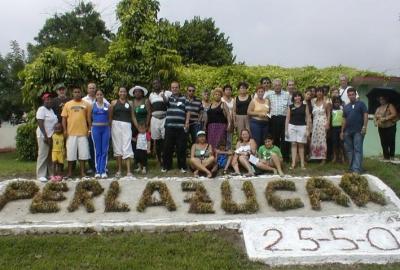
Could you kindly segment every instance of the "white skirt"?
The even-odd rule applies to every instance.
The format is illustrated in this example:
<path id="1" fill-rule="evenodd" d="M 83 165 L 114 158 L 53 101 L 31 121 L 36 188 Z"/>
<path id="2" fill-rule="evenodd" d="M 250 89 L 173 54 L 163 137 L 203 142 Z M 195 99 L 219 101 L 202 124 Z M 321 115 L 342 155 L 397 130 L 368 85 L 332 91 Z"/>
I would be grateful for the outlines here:
<path id="1" fill-rule="evenodd" d="M 131 139 L 132 141 L 132 136 L 131 123 L 113 120 L 112 123 L 111 131 L 113 147 L 114 156 L 117 157 L 122 157 L 122 159 L 133 158 L 134 154 L 133 153 Z"/>
<path id="2" fill-rule="evenodd" d="M 307 143 L 306 125 L 295 125 L 289 124 L 288 127 L 288 133 L 286 139 L 286 141 L 291 142 L 301 143 L 303 144 Z"/>

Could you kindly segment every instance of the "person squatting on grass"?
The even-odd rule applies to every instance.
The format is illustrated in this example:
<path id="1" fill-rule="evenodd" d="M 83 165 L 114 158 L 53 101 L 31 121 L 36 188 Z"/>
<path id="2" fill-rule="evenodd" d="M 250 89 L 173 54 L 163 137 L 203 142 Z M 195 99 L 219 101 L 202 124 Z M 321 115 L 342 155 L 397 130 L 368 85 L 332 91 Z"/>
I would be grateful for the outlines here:
<path id="1" fill-rule="evenodd" d="M 197 131 L 197 142 L 192 145 L 191 149 L 190 162 L 191 166 L 194 171 L 194 177 L 198 177 L 200 173 L 204 173 L 209 179 L 213 176 L 211 171 L 215 164 L 215 159 L 213 155 L 213 148 L 211 144 L 207 143 L 206 136 L 206 131 Z"/>
<path id="2" fill-rule="evenodd" d="M 284 176 L 283 169 L 282 171 L 283 163 L 282 155 L 280 150 L 277 146 L 273 144 L 273 139 L 272 135 L 268 135 L 265 139 L 264 141 L 264 145 L 260 146 L 258 150 L 258 154 L 259 160 L 256 164 L 256 167 L 262 170 L 267 171 L 272 171 L 274 175 L 278 173 L 281 177 Z"/>
<path id="3" fill-rule="evenodd" d="M 234 152 L 228 147 L 226 142 L 222 139 L 218 144 L 217 148 L 215 150 L 216 164 L 215 164 L 213 169 L 212 170 L 213 173 L 217 173 L 219 169 L 223 169 L 223 173 L 224 175 L 228 173 L 228 170 L 231 165 Z"/>
<path id="4" fill-rule="evenodd" d="M 235 153 L 232 162 L 232 166 L 234 169 L 235 175 L 240 175 L 240 170 L 239 165 L 243 166 L 247 171 L 246 176 L 254 176 L 254 169 L 249 161 L 251 155 L 256 155 L 257 149 L 257 145 L 254 139 L 251 138 L 249 130 L 245 129 L 242 129 L 239 139 L 237 143 Z"/>

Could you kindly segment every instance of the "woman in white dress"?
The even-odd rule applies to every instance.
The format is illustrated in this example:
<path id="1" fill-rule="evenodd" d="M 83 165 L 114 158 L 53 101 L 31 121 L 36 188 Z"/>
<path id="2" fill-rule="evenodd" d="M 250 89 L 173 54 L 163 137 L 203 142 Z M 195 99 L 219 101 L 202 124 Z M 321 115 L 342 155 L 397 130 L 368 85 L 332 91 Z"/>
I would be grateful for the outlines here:
<path id="1" fill-rule="evenodd" d="M 322 88 L 317 88 L 316 93 L 316 98 L 313 102 L 313 108 L 312 112 L 313 118 L 312 134 L 310 146 L 310 159 L 320 160 L 323 165 L 326 161 L 327 151 L 326 135 L 329 128 L 330 110 L 330 106 L 324 98 L 324 92 Z"/>

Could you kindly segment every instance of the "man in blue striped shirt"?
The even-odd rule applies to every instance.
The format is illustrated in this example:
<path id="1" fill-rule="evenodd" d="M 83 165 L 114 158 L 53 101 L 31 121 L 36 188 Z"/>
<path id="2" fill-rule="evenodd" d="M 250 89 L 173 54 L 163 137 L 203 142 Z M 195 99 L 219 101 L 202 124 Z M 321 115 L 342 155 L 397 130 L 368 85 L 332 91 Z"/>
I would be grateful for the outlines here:
<path id="1" fill-rule="evenodd" d="M 188 131 L 190 135 L 191 139 L 191 144 L 195 144 L 197 136 L 197 132 L 200 131 L 201 127 L 201 119 L 203 109 L 202 102 L 200 99 L 195 96 L 195 86 L 190 84 L 187 88 L 187 111 L 190 112 L 189 125 L 189 129 Z"/>
<path id="2" fill-rule="evenodd" d="M 163 94 L 162 96 L 167 108 L 165 126 L 165 136 L 163 156 L 163 165 L 162 172 L 166 172 L 172 168 L 172 156 L 175 149 L 177 155 L 178 165 L 182 173 L 186 173 L 187 171 L 186 155 L 187 141 L 187 132 L 189 125 L 189 120 L 190 114 L 187 110 L 187 101 L 186 97 L 180 94 L 180 86 L 178 82 L 175 81 L 171 83 L 171 95 L 167 96 Z"/>

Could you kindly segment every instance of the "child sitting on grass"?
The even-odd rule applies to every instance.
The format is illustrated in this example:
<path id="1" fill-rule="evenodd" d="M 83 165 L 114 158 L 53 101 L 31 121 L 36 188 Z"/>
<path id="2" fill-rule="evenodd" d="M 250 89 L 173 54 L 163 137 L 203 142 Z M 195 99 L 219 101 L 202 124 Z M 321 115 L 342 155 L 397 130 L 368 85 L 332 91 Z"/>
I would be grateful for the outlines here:
<path id="1" fill-rule="evenodd" d="M 217 149 L 215 150 L 217 162 L 212 170 L 213 173 L 217 173 L 218 169 L 223 169 L 223 173 L 226 175 L 232 160 L 233 156 L 233 151 L 229 149 L 226 148 L 226 144 L 225 140 L 221 140 L 218 144 Z"/>
<path id="2" fill-rule="evenodd" d="M 264 145 L 260 146 L 258 152 L 259 161 L 256 163 L 256 167 L 262 170 L 267 171 L 271 171 L 275 174 L 278 174 L 277 173 L 282 177 L 284 174 L 282 170 L 282 161 L 283 161 L 281 152 L 279 148 L 277 146 L 273 145 L 273 138 L 271 135 L 267 135 L 264 141 Z"/>
<path id="3" fill-rule="evenodd" d="M 53 172 L 54 176 L 51 177 L 51 181 L 61 181 L 62 179 L 62 172 L 64 164 L 65 149 L 64 140 L 63 128 L 60 122 L 55 125 L 53 136 L 52 134 L 52 152 Z"/>

